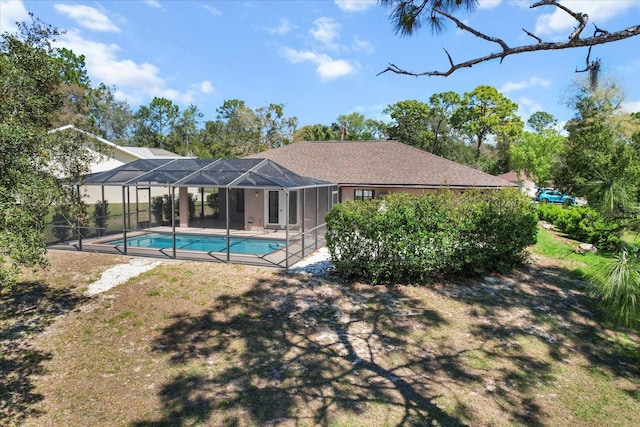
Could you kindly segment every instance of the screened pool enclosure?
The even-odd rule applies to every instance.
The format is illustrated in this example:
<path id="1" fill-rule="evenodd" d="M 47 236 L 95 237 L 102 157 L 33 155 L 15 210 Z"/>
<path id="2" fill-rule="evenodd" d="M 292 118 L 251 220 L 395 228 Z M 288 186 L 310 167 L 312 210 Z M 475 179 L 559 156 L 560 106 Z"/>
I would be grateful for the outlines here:
<path id="1" fill-rule="evenodd" d="M 325 244 L 326 223 L 325 216 L 337 201 L 337 186 L 332 183 L 300 176 L 268 159 L 144 159 L 131 162 L 111 170 L 88 176 L 75 184 L 75 190 L 81 196 L 94 198 L 87 202 L 87 214 L 76 219 L 57 212 L 47 230 L 48 242 L 52 248 L 143 256 L 228 262 L 288 268 Z"/>

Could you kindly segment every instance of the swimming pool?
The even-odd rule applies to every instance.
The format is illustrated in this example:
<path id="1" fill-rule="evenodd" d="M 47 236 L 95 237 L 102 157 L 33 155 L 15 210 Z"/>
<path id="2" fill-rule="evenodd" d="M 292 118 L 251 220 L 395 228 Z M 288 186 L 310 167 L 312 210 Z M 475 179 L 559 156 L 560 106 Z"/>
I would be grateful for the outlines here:
<path id="1" fill-rule="evenodd" d="M 176 249 L 210 252 L 227 252 L 227 243 L 226 236 L 209 236 L 182 234 L 176 234 Z M 269 239 L 230 237 L 229 252 L 234 253 L 260 255 L 265 255 L 282 248 L 286 245 L 285 241 Z M 142 235 L 127 238 L 127 246 L 132 247 L 168 249 L 173 248 L 173 239 L 171 235 L 156 233 L 150 233 Z M 113 245 L 124 245 L 124 238 L 103 243 Z"/>

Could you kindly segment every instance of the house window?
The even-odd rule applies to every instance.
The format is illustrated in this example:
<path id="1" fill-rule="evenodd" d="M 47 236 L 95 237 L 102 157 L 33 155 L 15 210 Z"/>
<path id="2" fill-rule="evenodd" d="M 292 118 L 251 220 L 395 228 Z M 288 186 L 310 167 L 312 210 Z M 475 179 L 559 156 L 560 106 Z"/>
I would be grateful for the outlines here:
<path id="1" fill-rule="evenodd" d="M 373 199 L 375 195 L 374 190 L 360 189 L 356 189 L 354 193 L 354 199 L 357 200 L 362 200 Z"/>

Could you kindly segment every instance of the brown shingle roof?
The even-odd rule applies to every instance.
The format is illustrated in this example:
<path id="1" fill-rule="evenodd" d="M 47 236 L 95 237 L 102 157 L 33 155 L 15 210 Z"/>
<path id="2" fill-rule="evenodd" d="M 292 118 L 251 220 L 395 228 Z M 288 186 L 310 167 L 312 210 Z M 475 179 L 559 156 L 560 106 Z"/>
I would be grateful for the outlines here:
<path id="1" fill-rule="evenodd" d="M 395 141 L 324 141 L 322 142 L 300 142 L 248 156 L 254 158 L 268 158 L 300 175 L 345 185 L 399 186 L 422 187 L 426 188 L 443 186 L 467 188 L 472 187 L 512 187 L 514 184 L 477 170 Z"/>
<path id="2" fill-rule="evenodd" d="M 519 174 L 515 171 L 511 171 L 500 175 L 498 175 L 498 177 L 504 180 L 512 182 L 529 181 L 535 181 L 535 179 L 529 177 L 523 172 Z"/>

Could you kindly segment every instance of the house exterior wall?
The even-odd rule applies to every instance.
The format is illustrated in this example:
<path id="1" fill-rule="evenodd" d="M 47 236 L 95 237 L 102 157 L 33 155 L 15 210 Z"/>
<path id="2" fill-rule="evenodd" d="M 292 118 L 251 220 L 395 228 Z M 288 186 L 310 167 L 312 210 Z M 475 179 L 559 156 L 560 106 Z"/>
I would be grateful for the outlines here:
<path id="1" fill-rule="evenodd" d="M 340 186 L 340 201 L 354 200 L 355 190 L 374 190 L 374 197 L 378 197 L 385 194 L 400 192 L 419 195 L 424 193 L 437 191 L 436 189 L 416 188 L 397 187 L 375 186 Z"/>
<path id="2" fill-rule="evenodd" d="M 140 158 L 120 149 L 119 147 L 108 147 L 106 153 L 100 154 L 96 149 L 94 142 L 84 143 L 84 145 L 90 152 L 96 156 L 96 160 L 90 163 L 90 173 L 102 172 L 113 169 L 129 162 L 139 159 Z"/>
<path id="3" fill-rule="evenodd" d="M 264 212 L 265 208 L 264 203 L 265 203 L 264 192 L 263 190 L 251 190 L 247 189 L 244 193 L 245 201 L 244 229 L 250 231 L 261 231 L 264 227 Z"/>

